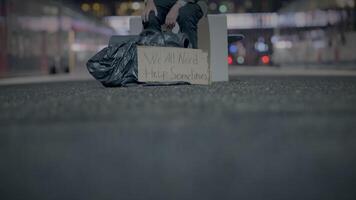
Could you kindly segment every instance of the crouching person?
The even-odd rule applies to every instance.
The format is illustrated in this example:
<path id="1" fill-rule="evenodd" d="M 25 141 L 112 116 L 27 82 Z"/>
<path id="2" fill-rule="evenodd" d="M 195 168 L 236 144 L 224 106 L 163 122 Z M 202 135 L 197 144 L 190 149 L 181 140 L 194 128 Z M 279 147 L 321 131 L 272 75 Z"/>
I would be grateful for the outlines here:
<path id="1" fill-rule="evenodd" d="M 146 6 L 142 14 L 142 18 L 144 29 L 151 29 L 161 31 L 161 26 L 164 25 L 169 29 L 173 29 L 178 22 L 181 31 L 187 35 L 191 43 L 193 48 L 197 48 L 197 28 L 199 20 L 205 15 L 207 14 L 207 0 L 146 0 Z"/>

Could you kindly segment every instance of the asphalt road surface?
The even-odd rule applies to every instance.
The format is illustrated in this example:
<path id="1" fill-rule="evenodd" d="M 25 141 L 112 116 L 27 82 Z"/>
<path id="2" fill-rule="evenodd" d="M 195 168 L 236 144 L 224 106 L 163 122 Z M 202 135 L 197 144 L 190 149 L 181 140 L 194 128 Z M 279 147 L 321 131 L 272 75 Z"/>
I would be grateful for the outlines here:
<path id="1" fill-rule="evenodd" d="M 94 81 L 0 86 L 0 200 L 22 199 L 47 200 L 147 200 L 195 200 L 199 199 L 228 200 L 294 200 L 318 199 L 356 200 L 356 77 L 273 77 L 234 77 L 230 83 L 218 83 L 211 86 L 139 87 L 127 88 L 104 88 Z"/>

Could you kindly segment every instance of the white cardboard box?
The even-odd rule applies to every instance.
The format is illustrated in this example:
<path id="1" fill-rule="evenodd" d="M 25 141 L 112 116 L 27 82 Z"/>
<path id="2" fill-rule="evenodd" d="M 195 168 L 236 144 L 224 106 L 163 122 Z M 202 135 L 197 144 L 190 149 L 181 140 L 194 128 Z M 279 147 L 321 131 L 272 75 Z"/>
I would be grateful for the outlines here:
<path id="1" fill-rule="evenodd" d="M 209 15 L 205 18 L 201 19 L 199 23 L 198 34 L 198 48 L 203 50 L 203 51 L 208 53 L 209 57 L 209 64 L 211 68 L 212 82 L 216 82 L 229 81 L 227 57 L 228 57 L 228 49 L 227 20 L 226 15 L 218 14 L 220 15 Z"/>

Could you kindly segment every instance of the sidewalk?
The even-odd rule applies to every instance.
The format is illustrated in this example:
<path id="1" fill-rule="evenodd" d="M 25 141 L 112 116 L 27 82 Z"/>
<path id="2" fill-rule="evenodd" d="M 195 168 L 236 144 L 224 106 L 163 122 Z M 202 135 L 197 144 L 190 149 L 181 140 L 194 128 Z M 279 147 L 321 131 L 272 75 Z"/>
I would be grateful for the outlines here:
<path id="1" fill-rule="evenodd" d="M 276 67 L 245 66 L 244 66 L 230 66 L 229 69 L 229 75 L 232 76 L 356 76 L 356 70 L 352 70 L 322 69 L 312 69 L 289 67 L 278 68 Z M 84 72 L 80 73 L 69 74 L 57 75 L 48 75 L 36 76 L 20 77 L 0 79 L 0 85 L 13 85 L 35 83 L 62 82 L 73 81 L 80 81 L 93 80 L 95 79 L 88 74 L 89 73 Z"/>
<path id="2" fill-rule="evenodd" d="M 87 73 L 76 73 L 72 74 L 50 75 L 33 76 L 23 77 L 16 77 L 10 78 L 0 79 L 0 85 L 16 85 L 20 84 L 39 83 L 58 82 L 77 81 L 85 80 L 89 80 L 94 79 Z"/>

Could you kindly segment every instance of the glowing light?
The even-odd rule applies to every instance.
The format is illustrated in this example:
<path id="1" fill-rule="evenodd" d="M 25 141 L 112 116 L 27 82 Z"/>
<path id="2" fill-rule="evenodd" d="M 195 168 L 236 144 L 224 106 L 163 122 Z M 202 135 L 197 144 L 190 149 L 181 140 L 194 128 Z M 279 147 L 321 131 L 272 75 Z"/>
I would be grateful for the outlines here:
<path id="1" fill-rule="evenodd" d="M 134 2 L 131 4 L 131 8 L 134 10 L 139 10 L 141 8 L 141 4 L 138 2 Z"/>
<path id="2" fill-rule="evenodd" d="M 277 36 L 272 36 L 271 39 L 271 41 L 273 44 L 279 41 L 279 37 Z"/>
<path id="3" fill-rule="evenodd" d="M 101 7 L 99 3 L 94 3 L 93 6 L 93 10 L 97 11 L 100 10 L 100 6 Z"/>
<path id="4" fill-rule="evenodd" d="M 266 55 L 264 56 L 262 56 L 261 59 L 262 63 L 265 64 L 269 64 L 270 62 L 270 57 Z"/>
<path id="5" fill-rule="evenodd" d="M 230 53 L 234 53 L 232 54 L 237 53 L 238 49 L 238 48 L 235 44 L 231 44 L 233 45 L 230 45 L 229 49 Z"/>
<path id="6" fill-rule="evenodd" d="M 84 3 L 81 5 L 81 9 L 85 12 L 88 12 L 90 9 L 90 5 L 86 3 Z"/>
<path id="7" fill-rule="evenodd" d="M 278 49 L 289 49 L 293 47 L 293 45 L 291 41 L 279 41 L 275 42 L 275 47 Z"/>
<path id="8" fill-rule="evenodd" d="M 259 52 L 267 52 L 269 50 L 269 46 L 265 43 L 263 38 L 262 37 L 258 39 L 258 40 L 255 44 L 255 49 Z"/>
<path id="9" fill-rule="evenodd" d="M 220 5 L 219 8 L 219 12 L 222 13 L 226 13 L 228 9 L 226 5 Z"/>
<path id="10" fill-rule="evenodd" d="M 230 56 L 228 56 L 228 64 L 231 65 L 233 64 L 233 58 Z"/>
<path id="11" fill-rule="evenodd" d="M 245 60 L 245 58 L 241 56 L 240 55 L 237 59 L 237 63 L 240 64 L 244 64 Z"/>

